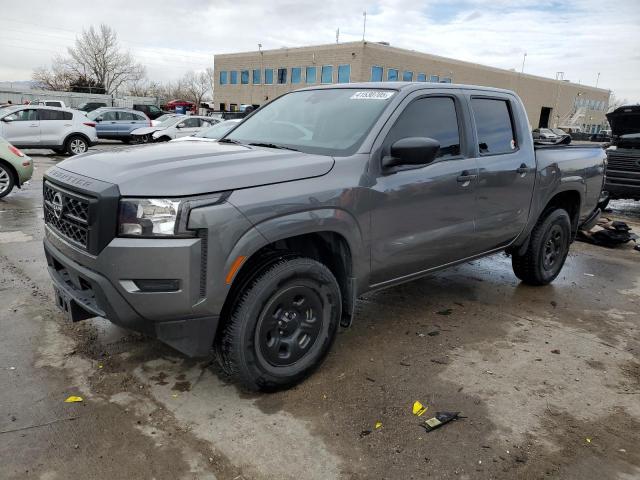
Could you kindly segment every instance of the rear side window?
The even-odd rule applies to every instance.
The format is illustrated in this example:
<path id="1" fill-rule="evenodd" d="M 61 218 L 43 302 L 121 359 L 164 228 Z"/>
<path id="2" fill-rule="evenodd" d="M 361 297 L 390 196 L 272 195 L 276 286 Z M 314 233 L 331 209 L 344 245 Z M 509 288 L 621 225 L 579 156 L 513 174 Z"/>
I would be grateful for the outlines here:
<path id="1" fill-rule="evenodd" d="M 122 112 L 117 112 L 118 114 L 118 119 L 122 121 L 130 121 L 137 120 L 137 115 L 135 115 L 131 112 L 124 112 L 120 111 Z"/>
<path id="2" fill-rule="evenodd" d="M 135 118 L 135 120 L 142 121 L 147 121 L 147 118 L 145 116 L 137 114 L 134 114 Z"/>
<path id="3" fill-rule="evenodd" d="M 71 112 L 67 112 L 54 110 L 49 110 L 43 109 L 39 111 L 39 120 L 43 121 L 58 120 L 72 120 L 73 116 Z"/>
<path id="4" fill-rule="evenodd" d="M 385 142 L 385 148 L 389 149 L 394 142 L 403 138 L 412 137 L 427 137 L 439 141 L 440 147 L 437 157 L 448 157 L 460 155 L 460 137 L 456 111 L 454 100 L 449 97 L 428 97 L 415 100 L 406 107 L 390 131 Z"/>
<path id="5" fill-rule="evenodd" d="M 516 148 L 516 139 L 514 134 L 513 125 L 510 109 L 507 101 L 503 100 L 482 98 L 472 98 L 471 102 L 476 126 L 480 154 L 485 155 L 493 155 L 513 152 Z"/>

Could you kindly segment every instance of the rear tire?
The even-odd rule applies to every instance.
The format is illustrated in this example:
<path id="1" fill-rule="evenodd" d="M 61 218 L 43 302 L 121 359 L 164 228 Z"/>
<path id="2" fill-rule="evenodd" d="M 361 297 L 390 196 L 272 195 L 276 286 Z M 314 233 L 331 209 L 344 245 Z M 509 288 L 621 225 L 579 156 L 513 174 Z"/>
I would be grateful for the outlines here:
<path id="1" fill-rule="evenodd" d="M 65 145 L 65 150 L 68 155 L 73 156 L 88 152 L 89 145 L 85 138 L 79 135 L 75 135 L 68 138 Z"/>
<path id="2" fill-rule="evenodd" d="M 300 382 L 309 375 L 320 365 L 333 343 L 341 315 L 341 293 L 336 279 L 326 266 L 310 258 L 293 257 L 281 259 L 260 270 L 239 294 L 231 310 L 230 317 L 223 329 L 217 350 L 224 370 L 237 382 L 249 390 L 273 391 L 290 387 Z"/>
<path id="3" fill-rule="evenodd" d="M 571 221 L 568 213 L 562 209 L 549 210 L 542 215 L 533 229 L 527 251 L 522 255 L 512 254 L 512 265 L 515 275 L 526 284 L 538 286 L 549 284 L 559 275 L 568 254 L 571 237 Z"/>
<path id="4" fill-rule="evenodd" d="M 0 163 L 0 198 L 7 196 L 11 192 L 15 185 L 15 180 L 13 172 L 4 164 Z"/>

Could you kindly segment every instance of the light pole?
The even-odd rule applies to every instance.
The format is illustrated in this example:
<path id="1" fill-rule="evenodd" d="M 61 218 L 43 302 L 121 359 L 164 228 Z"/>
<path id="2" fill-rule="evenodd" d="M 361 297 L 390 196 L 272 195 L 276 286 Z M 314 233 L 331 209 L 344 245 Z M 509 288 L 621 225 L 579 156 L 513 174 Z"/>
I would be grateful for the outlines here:
<path id="1" fill-rule="evenodd" d="M 522 65 L 521 69 L 521 73 L 523 73 L 524 69 L 525 62 L 527 54 L 528 53 L 524 52 Z"/>
<path id="2" fill-rule="evenodd" d="M 363 43 L 365 41 L 366 25 L 366 18 L 367 14 L 366 11 L 367 10 L 363 11 L 363 35 L 362 39 Z"/>
<path id="3" fill-rule="evenodd" d="M 597 78 L 595 86 L 596 89 L 598 87 L 599 79 L 601 74 L 599 71 L 597 74 Z"/>

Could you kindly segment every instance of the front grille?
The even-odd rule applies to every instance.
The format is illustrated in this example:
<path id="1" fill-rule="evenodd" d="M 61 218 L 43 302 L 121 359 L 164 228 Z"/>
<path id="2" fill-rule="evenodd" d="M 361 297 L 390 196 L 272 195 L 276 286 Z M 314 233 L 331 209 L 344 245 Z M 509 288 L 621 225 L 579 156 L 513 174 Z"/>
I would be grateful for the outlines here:
<path id="1" fill-rule="evenodd" d="M 619 170 L 633 172 L 640 172 L 640 150 L 622 149 L 620 150 L 612 150 L 607 152 L 608 170 Z"/>
<path id="2" fill-rule="evenodd" d="M 81 195 L 75 193 L 58 187 L 46 181 L 43 188 L 44 208 L 44 220 L 47 225 L 71 243 L 84 249 L 87 249 L 89 245 L 90 223 L 90 199 Z"/>

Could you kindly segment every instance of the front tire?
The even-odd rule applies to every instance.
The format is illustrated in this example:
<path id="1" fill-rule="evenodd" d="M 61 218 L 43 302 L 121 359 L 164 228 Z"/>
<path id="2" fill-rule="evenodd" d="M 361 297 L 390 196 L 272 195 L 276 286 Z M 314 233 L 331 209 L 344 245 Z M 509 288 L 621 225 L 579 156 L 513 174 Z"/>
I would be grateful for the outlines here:
<path id="1" fill-rule="evenodd" d="M 273 391 L 290 387 L 300 382 L 321 364 L 333 343 L 341 315 L 341 293 L 336 279 L 326 266 L 310 258 L 293 257 L 279 260 L 262 269 L 247 284 L 245 289 L 239 293 L 219 341 L 218 349 L 223 368 L 231 378 L 249 390 Z"/>
<path id="2" fill-rule="evenodd" d="M 0 198 L 7 196 L 11 192 L 15 185 L 15 179 L 12 171 L 4 164 L 0 163 Z"/>
<path id="3" fill-rule="evenodd" d="M 571 237 L 571 223 L 569 215 L 564 209 L 554 209 L 543 213 L 533 230 L 527 251 L 522 255 L 512 254 L 512 265 L 515 275 L 526 284 L 538 286 L 549 284 L 559 275 L 568 254 Z"/>
<path id="4" fill-rule="evenodd" d="M 68 155 L 73 156 L 85 153 L 88 151 L 89 145 L 87 141 L 81 136 L 74 135 L 70 137 L 67 141 L 65 145 L 65 150 Z"/>

